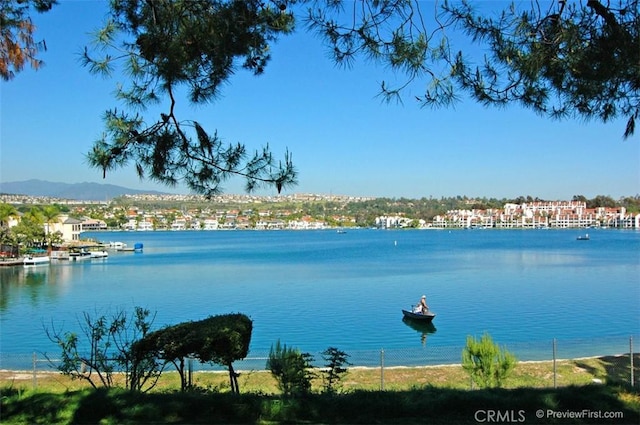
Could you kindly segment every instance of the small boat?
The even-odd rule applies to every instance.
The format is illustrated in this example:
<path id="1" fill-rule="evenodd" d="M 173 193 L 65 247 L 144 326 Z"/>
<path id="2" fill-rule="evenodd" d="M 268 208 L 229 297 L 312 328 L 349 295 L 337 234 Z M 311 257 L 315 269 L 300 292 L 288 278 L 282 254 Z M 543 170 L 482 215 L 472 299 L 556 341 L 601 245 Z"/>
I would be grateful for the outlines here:
<path id="1" fill-rule="evenodd" d="M 109 256 L 108 252 L 103 250 L 98 250 L 100 251 L 90 251 L 90 258 L 94 259 L 95 258 L 105 258 Z"/>
<path id="2" fill-rule="evenodd" d="M 120 242 L 110 242 L 109 244 L 109 248 L 117 250 L 122 250 L 127 247 L 126 243 Z"/>
<path id="3" fill-rule="evenodd" d="M 70 250 L 69 255 L 69 260 L 74 261 L 78 261 L 87 259 L 91 258 L 91 253 L 85 248 L 82 248 L 78 249 Z"/>
<path id="4" fill-rule="evenodd" d="M 426 313 L 411 311 L 406 310 L 402 309 L 403 316 L 408 319 L 410 319 L 423 322 L 430 322 L 435 318 L 436 314 L 430 311 L 427 311 Z"/>
<path id="5" fill-rule="evenodd" d="M 35 265 L 49 263 L 50 261 L 50 257 L 48 256 L 41 256 L 27 255 L 23 260 L 23 264 L 26 265 Z"/>
<path id="6" fill-rule="evenodd" d="M 589 234 L 585 234 L 585 235 L 578 236 L 577 239 L 578 240 L 588 240 L 590 239 Z"/>

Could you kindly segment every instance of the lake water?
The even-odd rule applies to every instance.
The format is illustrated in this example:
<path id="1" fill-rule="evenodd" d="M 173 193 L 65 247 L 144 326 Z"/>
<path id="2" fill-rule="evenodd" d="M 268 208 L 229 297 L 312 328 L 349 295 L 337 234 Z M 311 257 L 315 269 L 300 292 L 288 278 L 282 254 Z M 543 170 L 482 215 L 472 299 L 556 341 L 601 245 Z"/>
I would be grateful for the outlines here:
<path id="1" fill-rule="evenodd" d="M 155 327 L 204 318 L 212 315 L 239 312 L 247 314 L 255 321 L 250 353 L 264 353 L 278 340 L 307 352 L 319 352 L 332 345 L 348 353 L 364 350 L 404 350 L 463 346 L 467 336 L 488 332 L 500 344 L 520 346 L 541 344 L 547 346 L 553 338 L 570 341 L 600 341 L 601 349 L 611 340 L 616 340 L 615 352 L 622 352 L 630 335 L 640 334 L 640 232 L 605 229 L 589 229 L 590 241 L 577 241 L 580 230 L 452 230 L 414 231 L 350 230 L 343 234 L 331 231 L 118 232 L 83 234 L 105 242 L 144 243 L 144 253 L 111 252 L 108 259 L 76 262 L 58 261 L 42 266 L 0 267 L 0 349 L 6 366 L 11 355 L 58 351 L 45 335 L 44 326 L 78 331 L 77 319 L 83 312 L 104 313 L 141 306 L 157 312 Z M 436 316 L 433 329 L 418 329 L 402 321 L 401 309 L 417 303 L 423 293 Z"/>

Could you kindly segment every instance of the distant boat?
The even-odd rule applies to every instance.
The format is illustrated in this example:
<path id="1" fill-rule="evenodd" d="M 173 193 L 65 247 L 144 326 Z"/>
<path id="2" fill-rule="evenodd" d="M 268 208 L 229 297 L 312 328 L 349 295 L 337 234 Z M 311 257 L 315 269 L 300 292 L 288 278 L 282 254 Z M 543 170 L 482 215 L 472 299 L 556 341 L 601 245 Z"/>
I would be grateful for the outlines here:
<path id="1" fill-rule="evenodd" d="M 45 264 L 50 262 L 50 258 L 49 256 L 45 256 L 27 255 L 23 260 L 23 264 L 26 265 L 32 265 Z"/>
<path id="2" fill-rule="evenodd" d="M 590 239 L 589 234 L 584 234 L 586 235 L 579 236 L 578 235 L 577 240 L 588 240 Z"/>
<path id="3" fill-rule="evenodd" d="M 402 309 L 403 316 L 408 319 L 410 319 L 423 322 L 430 322 L 435 318 L 436 314 L 429 311 L 426 312 L 426 313 L 410 311 Z"/>

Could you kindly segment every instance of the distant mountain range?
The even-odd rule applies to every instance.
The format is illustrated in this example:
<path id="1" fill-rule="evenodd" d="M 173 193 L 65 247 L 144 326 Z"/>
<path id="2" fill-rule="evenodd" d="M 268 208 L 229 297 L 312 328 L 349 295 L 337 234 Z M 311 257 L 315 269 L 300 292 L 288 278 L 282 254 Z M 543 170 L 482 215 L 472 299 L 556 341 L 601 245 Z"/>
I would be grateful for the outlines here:
<path id="1" fill-rule="evenodd" d="M 90 200 L 94 201 L 107 200 L 127 194 L 155 194 L 159 195 L 167 193 L 148 190 L 137 190 L 109 184 L 103 184 L 87 182 L 70 184 L 66 183 L 52 182 L 33 179 L 32 180 L 13 182 L 0 182 L 0 194 L 9 194 L 50 197 L 75 200 Z"/>

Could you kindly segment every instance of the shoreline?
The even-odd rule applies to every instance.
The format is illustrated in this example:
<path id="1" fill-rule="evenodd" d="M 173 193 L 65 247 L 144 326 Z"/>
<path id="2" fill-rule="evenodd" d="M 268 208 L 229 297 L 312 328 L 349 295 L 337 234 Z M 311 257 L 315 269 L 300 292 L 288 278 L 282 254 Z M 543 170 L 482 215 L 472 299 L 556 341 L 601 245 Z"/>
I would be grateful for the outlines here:
<path id="1" fill-rule="evenodd" d="M 405 365 L 383 366 L 383 370 L 402 370 L 450 368 L 462 367 L 462 363 L 445 363 L 447 364 L 403 366 Z M 588 356 L 572 358 L 557 358 L 554 362 L 562 362 L 596 360 L 601 360 L 613 358 L 620 358 L 629 356 L 629 352 L 617 354 Z M 0 369 L 0 383 L 3 379 L 2 374 L 29 374 L 29 377 L 33 377 L 34 369 Z M 548 359 L 546 360 L 527 360 L 517 361 L 516 365 L 535 365 L 540 364 L 553 363 L 555 359 Z M 380 370 L 382 366 L 351 366 L 345 368 L 349 371 L 367 371 Z M 215 373 L 228 374 L 227 369 L 194 369 L 193 373 Z M 239 373 L 254 373 L 269 372 L 267 369 L 234 369 Z M 36 374 L 62 374 L 62 372 L 55 370 L 36 369 Z M 165 373 L 177 372 L 171 368 L 162 372 Z M 313 370 L 321 370 L 327 368 L 321 367 L 314 367 Z M 634 363 L 634 368 L 640 368 L 640 363 Z M 640 353 L 634 353 L 634 358 L 640 356 Z M 119 374 L 121 374 L 125 372 L 113 372 Z"/>
<path id="2" fill-rule="evenodd" d="M 574 386 L 609 385 L 622 385 L 630 387 L 630 360 L 628 354 L 620 356 L 606 356 L 556 360 L 518 362 L 500 387 L 504 389 L 557 389 Z M 359 391 L 407 391 L 423 388 L 435 388 L 467 391 L 476 389 L 467 371 L 459 364 L 439 365 L 375 367 L 362 366 L 348 367 L 339 387 L 346 392 Z M 0 373 L 0 388 L 20 388 L 24 390 L 51 393 L 62 393 L 81 391 L 91 388 L 91 384 L 83 379 L 76 379 L 53 370 L 12 370 L 2 369 Z M 240 387 L 243 393 L 276 394 L 280 392 L 277 381 L 269 370 L 263 369 L 254 370 L 238 369 Z M 196 388 L 214 389 L 218 392 L 230 392 L 228 370 L 195 370 L 188 378 Z M 166 392 L 180 389 L 180 374 L 172 367 L 168 367 L 160 376 L 152 391 Z M 320 392 L 324 385 L 322 368 L 315 367 L 313 371 L 312 386 Z M 634 392 L 639 390 L 640 354 L 635 354 L 634 359 Z M 113 374 L 112 387 L 124 388 L 125 376 L 122 372 Z"/>

